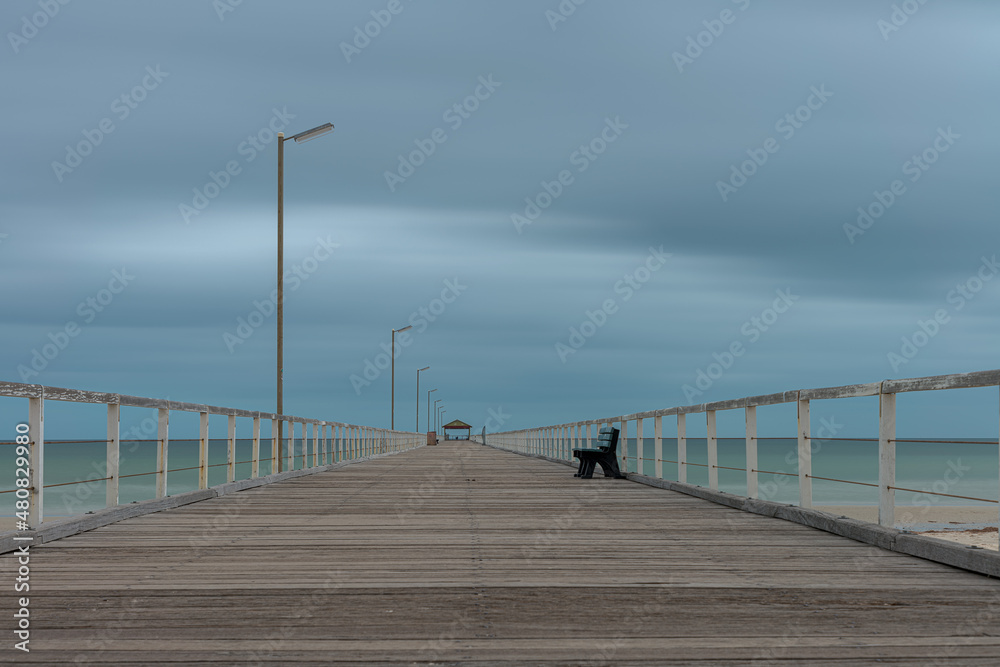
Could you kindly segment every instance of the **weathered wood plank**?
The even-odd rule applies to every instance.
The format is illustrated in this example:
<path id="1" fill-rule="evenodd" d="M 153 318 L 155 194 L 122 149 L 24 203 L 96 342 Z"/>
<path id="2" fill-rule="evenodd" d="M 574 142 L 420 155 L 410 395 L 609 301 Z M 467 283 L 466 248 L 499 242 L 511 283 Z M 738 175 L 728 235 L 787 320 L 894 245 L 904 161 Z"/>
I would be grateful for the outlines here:
<path id="1" fill-rule="evenodd" d="M 814 400 L 873 396 L 878 395 L 881 382 L 877 383 L 858 384 L 824 388 L 809 389 L 800 391 L 800 398 L 803 400 Z"/>
<path id="2" fill-rule="evenodd" d="M 879 549 L 796 523 L 733 509 L 688 495 L 612 479 L 576 480 L 569 466 L 463 443 L 449 442 L 318 474 L 300 474 L 281 483 L 236 491 L 237 481 L 224 496 L 110 525 L 32 549 L 32 650 L 21 663 L 129 665 L 171 661 L 184 664 L 330 662 L 385 663 L 577 664 L 594 660 L 616 664 L 872 663 L 878 660 L 912 663 L 943 658 L 962 664 L 994 664 L 1000 649 L 994 621 L 982 613 L 1000 604 L 1000 582 L 947 566 Z M 837 518 L 818 512 L 739 498 L 778 516 L 822 523 Z M 720 619 L 740 618 L 740 624 L 720 632 Z"/>
<path id="3" fill-rule="evenodd" d="M 71 402 L 95 403 L 102 404 L 118 404 L 119 400 L 118 394 L 51 387 L 44 387 L 44 398 L 47 400 L 53 400 Z"/>
<path id="4" fill-rule="evenodd" d="M 39 385 L 32 385 L 2 381 L 0 381 L 0 396 L 19 398 L 38 398 L 42 396 L 43 387 Z"/>
<path id="5" fill-rule="evenodd" d="M 887 393 L 898 393 L 902 392 L 970 388 L 1000 385 L 1000 370 L 991 370 L 969 373 L 895 380 L 888 380 L 883 383 L 883 391 Z"/>

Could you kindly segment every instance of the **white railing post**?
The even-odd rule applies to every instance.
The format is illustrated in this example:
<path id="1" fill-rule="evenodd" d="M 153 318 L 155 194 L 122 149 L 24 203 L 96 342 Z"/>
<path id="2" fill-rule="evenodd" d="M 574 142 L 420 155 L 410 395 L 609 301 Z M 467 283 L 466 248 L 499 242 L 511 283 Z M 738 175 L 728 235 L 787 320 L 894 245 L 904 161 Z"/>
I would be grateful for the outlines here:
<path id="1" fill-rule="evenodd" d="M 120 456 L 120 404 L 107 404 L 107 470 L 106 503 L 107 507 L 113 507 L 117 505 L 119 500 L 119 488 L 120 472 L 119 468 Z"/>
<path id="2" fill-rule="evenodd" d="M 659 415 L 654 418 L 654 451 L 655 461 L 654 466 L 656 478 L 661 479 L 663 478 L 662 462 L 663 460 L 662 437 L 662 416 Z"/>
<path id="3" fill-rule="evenodd" d="M 758 460 L 756 406 L 747 406 L 745 409 L 746 427 L 746 442 L 747 496 L 754 499 L 758 499 Z"/>
<path id="4" fill-rule="evenodd" d="M 306 469 L 310 467 L 308 463 L 308 457 L 310 446 L 310 440 L 309 436 L 310 430 L 310 425 L 306 422 L 300 422 L 301 429 L 302 443 L 302 469 Z"/>
<path id="5" fill-rule="evenodd" d="M 167 496 L 169 461 L 169 409 L 161 407 L 158 411 L 158 426 L 156 488 L 156 498 L 163 498 Z"/>
<path id="6" fill-rule="evenodd" d="M 800 495 L 799 506 L 805 508 L 812 508 L 811 434 L 809 400 L 798 400 L 798 476 Z"/>
<path id="7" fill-rule="evenodd" d="M 209 437 L 209 412 L 200 412 L 199 437 L 199 489 L 204 489 L 208 488 L 208 471 Z"/>
<path id="8" fill-rule="evenodd" d="M 713 490 L 718 490 L 719 486 L 718 479 L 719 472 L 718 465 L 718 449 L 716 415 L 716 410 L 708 410 L 706 413 L 707 435 L 708 472 L 709 478 L 709 488 Z"/>
<path id="9" fill-rule="evenodd" d="M 261 424 L 259 415 L 253 418 L 252 431 L 252 465 L 251 478 L 259 478 L 260 447 L 260 428 Z"/>
<path id="10" fill-rule="evenodd" d="M 287 434 L 288 438 L 288 443 L 287 460 L 286 462 L 288 471 L 294 470 L 294 457 L 295 435 L 295 421 L 288 421 L 288 430 Z"/>
<path id="11" fill-rule="evenodd" d="M 319 452 L 320 442 L 319 433 L 320 425 L 316 423 L 312 424 L 313 438 L 313 467 L 316 467 L 320 465 Z"/>
<path id="12" fill-rule="evenodd" d="M 303 469 L 311 467 L 309 463 L 312 441 L 313 425 L 307 422 L 302 422 L 302 436 L 303 440 L 302 444 L 303 462 Z"/>
<path id="13" fill-rule="evenodd" d="M 227 482 L 235 482 L 236 448 L 236 417 L 232 414 L 228 416 L 227 441 Z"/>
<path id="14" fill-rule="evenodd" d="M 687 483 L 687 460 L 686 419 L 686 413 L 677 413 L 677 450 L 678 472 L 678 482 Z"/>
<path id="15" fill-rule="evenodd" d="M 270 474 L 275 474 L 278 470 L 278 463 L 282 426 L 279 420 L 275 419 L 272 419 L 272 428 L 271 432 L 272 448 Z"/>
<path id="16" fill-rule="evenodd" d="M 588 422 L 586 432 L 586 448 L 592 448 L 592 432 L 593 424 Z"/>
<path id="17" fill-rule="evenodd" d="M 620 418 L 620 423 L 621 427 L 620 432 L 620 436 L 621 440 L 619 450 L 622 461 L 621 470 L 622 473 L 628 473 L 628 442 L 628 424 L 626 420 Z"/>
<path id="18" fill-rule="evenodd" d="M 44 519 L 43 503 L 44 495 L 44 389 L 37 398 L 29 398 L 28 422 L 30 439 L 30 472 L 31 480 L 30 503 L 28 522 L 31 529 L 38 529 Z"/>
<path id="19" fill-rule="evenodd" d="M 644 452 L 643 431 L 643 419 L 637 419 L 636 430 L 637 462 L 637 474 L 645 474 L 643 464 L 644 459 L 643 456 Z"/>
<path id="20" fill-rule="evenodd" d="M 321 465 L 329 465 L 330 462 L 328 453 L 329 441 L 328 437 L 329 429 L 329 424 L 323 423 L 321 427 L 322 431 L 321 446 L 322 448 Z"/>
<path id="21" fill-rule="evenodd" d="M 894 498 L 895 472 L 895 438 L 896 422 L 895 415 L 896 395 L 891 393 L 882 393 L 880 386 L 879 447 L 879 525 L 891 527 L 895 525 Z"/>

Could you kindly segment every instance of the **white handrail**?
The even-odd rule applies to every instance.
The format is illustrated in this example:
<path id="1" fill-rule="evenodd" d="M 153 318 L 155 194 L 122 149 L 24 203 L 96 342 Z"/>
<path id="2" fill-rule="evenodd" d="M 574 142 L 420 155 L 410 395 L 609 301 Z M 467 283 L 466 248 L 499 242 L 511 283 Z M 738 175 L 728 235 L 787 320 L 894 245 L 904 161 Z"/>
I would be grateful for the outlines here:
<path id="1" fill-rule="evenodd" d="M 100 404 L 107 406 L 106 491 L 106 506 L 119 506 L 120 458 L 120 414 L 122 406 L 157 409 L 157 449 L 155 477 L 155 498 L 166 498 L 169 467 L 169 420 L 171 412 L 186 412 L 199 414 L 199 489 L 208 488 L 209 416 L 227 415 L 227 482 L 235 482 L 236 450 L 236 417 L 253 419 L 251 480 L 260 478 L 260 420 L 272 420 L 271 473 L 277 472 L 284 429 L 288 425 L 287 470 L 294 469 L 295 424 L 301 424 L 302 460 L 303 468 L 314 468 L 338 462 L 403 451 L 427 444 L 425 435 L 331 421 L 133 396 L 6 382 L 0 382 L 0 397 L 28 399 L 28 425 L 30 469 L 30 500 L 27 523 L 34 530 L 44 521 L 44 456 L 45 452 L 44 407 L 46 401 Z M 312 466 L 308 465 L 310 440 L 312 444 Z M 327 439 L 327 427 L 331 428 L 331 438 Z"/>
<path id="2" fill-rule="evenodd" d="M 675 415 L 677 422 L 678 482 L 687 483 L 687 466 L 692 465 L 687 456 L 687 415 L 704 413 L 706 421 L 709 479 L 709 489 L 718 490 L 718 463 L 716 417 L 718 411 L 744 409 L 746 422 L 747 498 L 758 498 L 757 459 L 757 407 L 789 403 L 797 404 L 797 424 L 796 433 L 798 464 L 799 506 L 806 508 L 812 507 L 812 484 L 810 410 L 810 400 L 848 398 L 871 396 L 879 398 L 879 430 L 878 435 L 879 463 L 878 480 L 879 502 L 878 523 L 883 526 L 893 526 L 895 522 L 896 460 L 896 394 L 907 392 L 988 387 L 1000 387 L 1000 370 L 895 380 L 835 387 L 791 391 L 688 406 L 681 406 L 611 417 L 498 433 L 487 433 L 485 444 L 520 453 L 572 461 L 571 451 L 575 442 L 582 440 L 581 428 L 586 427 L 586 446 L 590 446 L 590 430 L 593 425 L 620 424 L 622 443 L 627 443 L 628 423 L 635 422 L 637 437 L 637 469 L 641 470 L 643 433 L 641 420 L 654 418 L 656 463 L 656 476 L 662 479 L 662 417 Z M 627 444 L 619 448 L 622 472 L 628 472 Z M 1000 465 L 996 478 L 1000 492 Z M 985 502 L 997 502 L 1000 511 L 1000 501 L 981 499 Z"/>

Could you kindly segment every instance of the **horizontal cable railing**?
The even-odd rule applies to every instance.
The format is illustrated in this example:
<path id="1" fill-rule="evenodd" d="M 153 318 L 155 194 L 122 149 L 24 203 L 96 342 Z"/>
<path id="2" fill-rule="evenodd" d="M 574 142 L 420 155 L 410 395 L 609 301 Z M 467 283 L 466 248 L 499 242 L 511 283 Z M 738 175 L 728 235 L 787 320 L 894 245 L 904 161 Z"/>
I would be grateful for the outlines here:
<path id="1" fill-rule="evenodd" d="M 794 477 L 798 480 L 798 505 L 807 508 L 813 507 L 813 480 L 878 488 L 878 523 L 885 526 L 895 525 L 895 492 L 900 491 L 1000 505 L 1000 465 L 990 474 L 997 483 L 998 498 L 961 495 L 933 489 L 915 489 L 896 485 L 896 444 L 983 445 L 1000 451 L 1000 440 L 938 439 L 896 438 L 896 395 L 907 392 L 994 387 L 1000 387 L 1000 369 L 971 373 L 885 381 L 876 383 L 793 391 L 687 406 L 683 406 L 508 432 L 473 436 L 474 441 L 516 452 L 572 462 L 573 448 L 592 448 L 596 446 L 596 430 L 603 426 L 617 425 L 620 429 L 619 464 L 624 472 L 644 472 L 644 462 L 649 461 L 655 466 L 655 477 L 663 479 L 663 463 L 677 465 L 676 482 L 687 483 L 689 467 L 707 468 L 709 489 L 719 490 L 719 470 L 743 472 L 746 478 L 746 498 L 759 499 L 759 474 Z M 810 426 L 810 401 L 877 396 L 879 404 L 878 438 L 814 438 L 819 441 L 846 441 L 869 442 L 878 448 L 878 483 L 812 475 L 813 438 Z M 766 438 L 762 440 L 793 440 L 796 444 L 797 472 L 763 470 L 758 468 L 757 407 L 781 404 L 797 404 L 796 438 Z M 746 424 L 745 435 L 739 439 L 745 442 L 745 467 L 719 465 L 719 440 L 716 425 L 718 411 L 744 410 Z M 706 438 L 687 438 L 687 416 L 705 413 Z M 652 459 L 644 458 L 644 422 L 647 418 L 653 420 L 654 434 L 652 440 L 655 453 Z M 707 452 L 707 463 L 691 461 L 688 456 L 689 439 L 702 441 Z M 663 417 L 676 418 L 676 437 L 663 438 Z M 677 460 L 664 458 L 664 440 L 676 443 Z M 627 451 L 633 428 L 636 447 L 634 456 Z"/>
<path id="2" fill-rule="evenodd" d="M 28 464 L 28 476 L 17 482 L 15 488 L 0 490 L 0 494 L 15 493 L 18 525 L 37 529 L 45 518 L 45 489 L 105 481 L 105 507 L 119 506 L 120 479 L 155 476 L 154 498 L 166 498 L 169 473 L 198 470 L 198 489 L 208 489 L 209 469 L 226 467 L 226 482 L 236 482 L 236 465 L 251 464 L 249 479 L 260 479 L 262 463 L 273 473 L 313 468 L 411 449 L 426 444 L 426 435 L 340 422 L 100 392 L 94 392 L 6 382 L 0 382 L 0 398 L 24 399 L 28 402 L 27 419 L 17 427 L 18 440 L 0 442 L 0 455 L 4 455 L 7 446 L 15 447 L 14 456 Z M 105 440 L 55 440 L 47 442 L 44 437 L 44 414 L 46 401 L 55 401 L 105 405 L 107 412 L 107 436 Z M 106 453 L 102 476 L 72 481 L 45 484 L 45 449 L 45 445 L 104 445 Z M 155 410 L 156 439 L 140 440 L 121 438 L 120 417 L 122 406 Z M 156 444 L 155 470 L 125 474 L 121 472 L 121 444 Z M 169 439 L 169 427 L 172 413 L 194 413 L 199 415 L 199 438 Z M 169 466 L 171 444 L 197 443 L 197 465 L 173 468 Z M 237 462 L 237 418 L 252 419 L 251 437 L 242 439 L 251 445 L 251 458 Z M 228 417 L 226 439 L 209 440 L 209 418 L 213 415 Z M 209 463 L 209 447 L 214 442 L 225 442 L 226 460 L 218 463 Z M 261 436 L 261 422 L 271 421 L 271 436 Z M 271 442 L 270 454 L 261 451 L 262 442 Z"/>

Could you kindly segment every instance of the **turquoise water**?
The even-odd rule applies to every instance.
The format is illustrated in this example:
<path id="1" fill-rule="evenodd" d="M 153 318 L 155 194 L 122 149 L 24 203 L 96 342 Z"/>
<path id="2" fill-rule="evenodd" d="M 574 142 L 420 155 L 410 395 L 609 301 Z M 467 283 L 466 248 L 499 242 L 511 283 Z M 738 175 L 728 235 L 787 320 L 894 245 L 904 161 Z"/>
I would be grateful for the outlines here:
<path id="1" fill-rule="evenodd" d="M 897 486 L 915 489 L 919 492 L 896 491 L 897 505 L 952 506 L 988 505 L 968 500 L 920 493 L 928 491 L 993 500 L 998 498 L 998 445 L 985 439 L 982 444 L 897 443 Z M 45 513 L 48 518 L 102 509 L 105 505 L 106 481 L 89 481 L 104 477 L 105 442 L 95 441 L 86 443 L 62 444 L 47 442 L 45 454 L 45 485 L 83 482 L 45 489 Z M 872 440 L 813 441 L 813 476 L 873 484 L 877 483 L 877 442 Z M 758 470 L 759 498 L 783 503 L 798 504 L 797 443 L 793 438 L 764 439 L 758 441 Z M 876 505 L 878 499 L 876 487 L 813 479 L 813 505 Z M 155 471 L 156 440 L 124 440 L 121 444 L 121 474 L 125 476 Z M 707 446 L 706 438 L 688 438 L 688 482 L 708 487 Z M 155 498 L 155 474 L 120 479 L 120 502 L 125 503 Z M 170 440 L 169 465 L 173 470 L 198 466 L 198 440 Z M 719 465 L 729 468 L 745 468 L 745 441 L 741 438 L 719 438 Z M 209 446 L 209 486 L 226 482 L 226 439 L 211 439 Z M 168 493 L 172 495 L 198 489 L 198 471 L 194 469 L 168 473 Z M 739 495 L 746 495 L 746 473 L 740 470 L 719 469 L 719 489 Z M 237 439 L 236 461 L 236 479 L 250 478 L 252 443 L 251 439 Z M 642 473 L 655 476 L 654 438 L 643 438 Z M 260 475 L 270 474 L 271 440 L 261 438 Z M 13 516 L 14 495 L 0 493 L 0 516 Z M 663 438 L 663 459 L 676 461 L 676 439 Z M 635 437 L 627 440 L 628 470 L 637 471 Z M 663 478 L 677 480 L 677 463 L 663 462 Z M 302 439 L 296 437 L 294 469 L 302 468 Z M 13 488 L 13 472 L 0 479 L 0 490 Z M 13 446 L 0 443 L 0 456 L 13 456 Z"/>
<path id="2" fill-rule="evenodd" d="M 955 444 L 897 441 L 896 486 L 918 491 L 896 491 L 896 505 L 973 506 L 989 504 L 927 493 L 932 492 L 992 500 L 998 500 L 998 468 L 1000 464 L 997 441 L 983 439 L 981 444 Z M 812 476 L 870 484 L 878 484 L 878 443 L 874 440 L 823 440 L 813 439 Z M 799 504 L 797 441 L 793 438 L 760 438 L 758 444 L 758 486 L 760 498 L 781 503 Z M 741 438 L 718 438 L 719 466 L 741 470 L 719 469 L 719 490 L 746 496 L 745 440 Z M 841 482 L 813 479 L 813 505 L 877 505 L 878 488 Z M 692 484 L 709 487 L 707 439 L 688 437 L 687 442 L 687 481 Z M 655 476 L 655 439 L 644 437 L 642 471 L 638 470 L 636 438 L 627 438 L 628 471 Z M 678 461 L 676 438 L 663 438 L 663 461 Z M 677 463 L 663 462 L 662 468 L 663 479 L 677 480 Z"/>
<path id="3" fill-rule="evenodd" d="M 46 486 L 66 484 L 45 490 L 44 513 L 47 518 L 72 515 L 105 508 L 106 481 L 95 481 L 106 476 L 106 445 L 103 440 L 81 443 L 60 444 L 48 441 L 45 446 L 44 477 Z M 119 497 L 121 504 L 155 498 L 155 474 L 143 474 L 155 471 L 157 442 L 153 440 L 122 440 L 120 447 L 120 466 Z M 168 472 L 168 496 L 198 489 L 198 470 L 194 469 L 199 463 L 199 440 L 170 440 L 168 454 L 169 468 L 175 472 Z M 227 455 L 228 441 L 224 439 L 209 439 L 209 457 L 208 486 L 227 482 Z M 235 480 L 250 478 L 252 470 L 252 439 L 236 439 Z M 272 442 L 261 438 L 259 475 L 270 475 Z M 0 516 L 13 516 L 15 499 L 12 493 L 2 493 L 0 497 Z M 295 438 L 293 470 L 303 468 L 303 443 L 301 438 Z M 0 442 L 0 456 L 14 458 L 14 446 Z M 0 481 L 0 491 L 14 488 L 12 472 Z M 310 439 L 307 464 L 312 465 L 312 443 Z"/>

